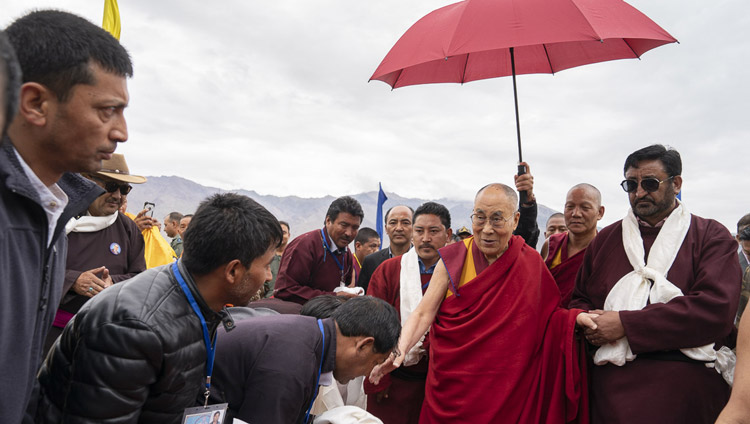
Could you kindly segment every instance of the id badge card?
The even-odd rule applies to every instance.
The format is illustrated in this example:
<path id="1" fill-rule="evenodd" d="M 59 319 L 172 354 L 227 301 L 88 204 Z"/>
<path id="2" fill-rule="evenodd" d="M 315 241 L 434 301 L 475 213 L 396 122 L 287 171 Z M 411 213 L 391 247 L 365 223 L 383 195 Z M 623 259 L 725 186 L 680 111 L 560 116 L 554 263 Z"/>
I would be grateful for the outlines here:
<path id="1" fill-rule="evenodd" d="M 228 406 L 228 402 L 222 404 L 218 404 L 188 408 L 185 410 L 181 424 L 223 424 L 226 414 Z"/>

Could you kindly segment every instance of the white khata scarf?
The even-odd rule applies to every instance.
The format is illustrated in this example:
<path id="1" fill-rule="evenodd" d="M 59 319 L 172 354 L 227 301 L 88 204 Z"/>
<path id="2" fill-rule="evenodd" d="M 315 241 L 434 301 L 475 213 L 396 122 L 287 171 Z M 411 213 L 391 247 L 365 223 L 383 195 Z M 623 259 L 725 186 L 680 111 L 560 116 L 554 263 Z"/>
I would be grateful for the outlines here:
<path id="1" fill-rule="evenodd" d="M 409 317 L 416 308 L 422 299 L 422 285 L 417 252 L 413 246 L 408 252 L 401 256 L 400 285 L 400 312 L 402 325 L 406 322 Z M 423 335 L 418 342 L 406 355 L 403 364 L 405 366 L 409 366 L 417 364 L 422 357 L 426 356 L 426 351 L 421 347 L 425 336 Z"/>
<path id="2" fill-rule="evenodd" d="M 691 215 L 683 204 L 679 203 L 678 207 L 670 214 L 660 231 L 649 253 L 648 263 L 644 263 L 645 251 L 635 215 L 631 208 L 622 223 L 623 246 L 633 270 L 618 281 L 607 296 L 604 306 L 604 311 L 641 310 L 649 303 L 666 303 L 675 298 L 683 295 L 680 289 L 665 278 L 674 261 L 690 227 Z M 626 336 L 612 343 L 599 347 L 594 357 L 595 365 L 603 365 L 608 362 L 621 367 L 628 361 L 633 361 L 637 356 L 632 353 Z M 705 346 L 679 349 L 688 357 L 700 361 L 716 361 L 716 353 L 712 343 Z"/>
<path id="3" fill-rule="evenodd" d="M 87 214 L 78 218 L 79 219 L 73 218 L 66 224 L 66 234 L 73 232 L 96 232 L 104 229 L 114 224 L 118 216 L 118 212 L 108 216 L 91 216 L 87 211 Z"/>

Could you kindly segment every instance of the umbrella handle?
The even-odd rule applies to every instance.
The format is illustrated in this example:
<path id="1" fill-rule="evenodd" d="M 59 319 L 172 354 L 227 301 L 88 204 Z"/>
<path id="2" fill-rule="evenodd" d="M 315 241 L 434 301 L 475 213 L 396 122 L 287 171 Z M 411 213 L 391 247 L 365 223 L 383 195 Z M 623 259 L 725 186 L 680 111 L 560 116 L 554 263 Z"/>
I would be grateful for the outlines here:
<path id="1" fill-rule="evenodd" d="M 527 191 L 523 191 L 519 192 L 519 205 L 523 205 L 527 203 L 528 201 L 528 195 Z M 527 170 L 525 165 L 519 164 L 518 167 L 518 174 L 519 176 L 527 173 Z"/>

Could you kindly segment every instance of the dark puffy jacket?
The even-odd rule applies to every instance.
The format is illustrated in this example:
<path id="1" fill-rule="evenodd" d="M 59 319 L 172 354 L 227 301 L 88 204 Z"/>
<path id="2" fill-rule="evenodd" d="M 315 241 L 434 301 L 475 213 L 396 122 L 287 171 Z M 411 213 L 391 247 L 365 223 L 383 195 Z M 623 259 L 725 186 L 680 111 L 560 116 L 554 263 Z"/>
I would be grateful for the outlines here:
<path id="1" fill-rule="evenodd" d="M 47 217 L 40 203 L 39 197 L 26 175 L 13 149 L 11 140 L 5 137 L 0 148 L 0 337 L 0 423 L 20 423 L 27 404 L 33 402 L 32 391 L 43 353 L 42 348 L 48 330 L 51 326 L 62 294 L 67 244 L 67 239 L 63 230 L 67 221 L 86 210 L 89 204 L 104 191 L 91 182 L 75 174 L 64 174 L 57 184 L 68 196 L 69 201 L 57 223 L 52 242 L 48 247 L 48 232 Z"/>
<path id="2" fill-rule="evenodd" d="M 37 421 L 48 423 L 180 423 L 185 408 L 195 406 L 198 396 L 204 389 L 207 354 L 201 324 L 171 271 L 171 264 L 146 271 L 127 281 L 111 286 L 85 304 L 55 343 L 40 372 L 41 393 Z M 212 336 L 225 314 L 211 311 L 199 294 L 192 279 L 179 261 L 180 270 L 202 311 Z"/>

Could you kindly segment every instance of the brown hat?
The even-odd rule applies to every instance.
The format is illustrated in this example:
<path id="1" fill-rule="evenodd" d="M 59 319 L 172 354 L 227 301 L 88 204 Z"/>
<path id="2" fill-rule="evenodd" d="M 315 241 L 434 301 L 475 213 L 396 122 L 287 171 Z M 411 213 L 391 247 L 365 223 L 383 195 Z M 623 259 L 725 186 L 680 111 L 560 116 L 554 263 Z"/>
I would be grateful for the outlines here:
<path id="1" fill-rule="evenodd" d="M 102 169 L 95 174 L 118 181 L 134 184 L 141 184 L 147 181 L 146 177 L 135 175 L 131 175 L 124 157 L 122 154 L 113 153 L 110 159 L 102 161 Z"/>
<path id="2" fill-rule="evenodd" d="M 472 233 L 467 227 L 463 226 L 458 230 L 457 235 L 459 235 L 459 236 L 463 234 L 471 235 Z"/>

